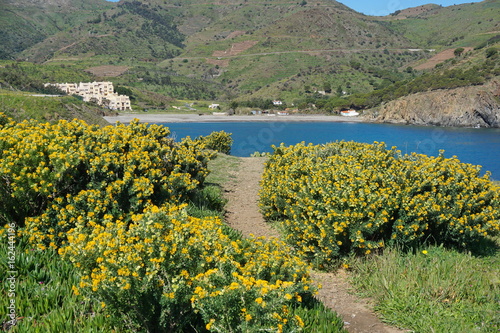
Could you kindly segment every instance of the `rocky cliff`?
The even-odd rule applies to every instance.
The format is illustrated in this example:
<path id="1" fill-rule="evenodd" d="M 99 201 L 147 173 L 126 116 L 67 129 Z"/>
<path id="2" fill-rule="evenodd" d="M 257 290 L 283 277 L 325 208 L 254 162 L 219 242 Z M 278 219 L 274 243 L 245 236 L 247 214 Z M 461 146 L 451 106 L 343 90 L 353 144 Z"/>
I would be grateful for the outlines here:
<path id="1" fill-rule="evenodd" d="M 379 122 L 419 125 L 428 125 L 458 127 L 500 127 L 500 82 L 498 79 L 492 81 L 485 85 L 481 86 L 475 86 L 419 93 L 401 98 L 382 105 L 379 109 L 372 112 L 371 116 L 374 121 Z"/>

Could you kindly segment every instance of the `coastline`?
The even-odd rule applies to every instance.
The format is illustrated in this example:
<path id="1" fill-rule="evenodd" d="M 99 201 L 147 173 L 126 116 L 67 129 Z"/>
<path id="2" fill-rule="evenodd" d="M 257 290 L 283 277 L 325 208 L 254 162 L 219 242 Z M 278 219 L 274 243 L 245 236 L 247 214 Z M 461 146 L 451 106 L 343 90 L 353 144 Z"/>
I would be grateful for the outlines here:
<path id="1" fill-rule="evenodd" d="M 115 124 L 116 122 L 125 123 L 129 123 L 134 119 L 139 119 L 140 122 L 153 123 L 184 123 L 223 122 L 368 122 L 361 117 L 332 116 L 328 115 L 276 115 L 272 116 L 266 115 L 209 115 L 187 114 L 150 114 L 128 113 L 124 113 L 117 116 L 104 116 L 103 118 L 111 124 Z"/>

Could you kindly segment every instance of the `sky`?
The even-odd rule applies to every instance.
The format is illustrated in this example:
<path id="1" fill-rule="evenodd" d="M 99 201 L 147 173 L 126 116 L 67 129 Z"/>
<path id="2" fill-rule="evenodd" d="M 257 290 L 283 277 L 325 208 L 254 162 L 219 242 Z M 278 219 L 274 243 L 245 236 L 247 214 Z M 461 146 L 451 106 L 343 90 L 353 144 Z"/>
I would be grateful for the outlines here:
<path id="1" fill-rule="evenodd" d="M 399 10 L 422 5 L 432 3 L 444 6 L 448 6 L 466 3 L 477 2 L 481 2 L 478 0 L 475 1 L 471 0 L 467 1 L 453 0 L 336 0 L 357 11 L 367 15 L 385 16 Z M 119 0 L 109 0 L 108 1 L 116 2 Z"/>
<path id="2" fill-rule="evenodd" d="M 481 1 L 476 1 L 468 0 L 470 1 L 450 0 L 377 0 L 336 0 L 339 2 L 357 11 L 367 15 L 385 16 L 398 10 L 409 8 L 431 3 L 446 6 L 456 5 L 466 3 L 479 2 Z"/>

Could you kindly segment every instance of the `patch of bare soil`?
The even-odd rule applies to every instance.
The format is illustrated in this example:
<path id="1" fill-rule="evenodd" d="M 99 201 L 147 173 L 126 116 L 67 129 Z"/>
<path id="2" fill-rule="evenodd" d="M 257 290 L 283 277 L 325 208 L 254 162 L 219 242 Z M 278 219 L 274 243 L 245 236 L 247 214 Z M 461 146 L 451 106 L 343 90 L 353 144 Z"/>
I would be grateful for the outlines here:
<path id="1" fill-rule="evenodd" d="M 253 236 L 279 237 L 279 233 L 266 223 L 258 208 L 258 197 L 259 185 L 266 158 L 249 157 L 241 159 L 238 170 L 229 170 L 233 177 L 224 186 L 225 197 L 228 199 L 226 221 L 232 227 L 239 230 L 246 236 L 255 235 Z M 318 297 L 326 306 L 334 310 L 343 318 L 346 328 L 349 332 L 364 333 L 399 333 L 404 331 L 391 327 L 381 322 L 379 318 L 373 313 L 369 300 L 357 297 L 352 292 L 352 288 L 348 281 L 348 272 L 341 270 L 339 272 L 333 273 L 311 272 L 312 277 L 317 283 L 322 285 Z"/>
<path id="2" fill-rule="evenodd" d="M 238 37 L 238 36 L 246 34 L 246 32 L 244 31 L 234 31 L 230 33 L 226 38 L 227 39 L 232 39 Z"/>
<path id="3" fill-rule="evenodd" d="M 234 43 L 229 49 L 222 51 L 214 51 L 212 56 L 215 57 L 219 57 L 234 56 L 239 54 L 243 52 L 252 47 L 258 43 L 258 41 L 243 41 L 245 42 Z"/>
<path id="4" fill-rule="evenodd" d="M 427 61 L 426 62 L 415 67 L 416 70 L 432 69 L 433 68 L 438 64 L 447 60 L 455 57 L 454 53 L 455 49 L 447 49 L 437 54 L 432 57 Z M 474 49 L 470 47 L 464 47 L 464 52 L 468 52 Z"/>
<path id="5" fill-rule="evenodd" d="M 215 65 L 221 67 L 228 67 L 229 65 L 230 59 L 208 59 L 207 57 L 206 62 L 209 64 Z"/>

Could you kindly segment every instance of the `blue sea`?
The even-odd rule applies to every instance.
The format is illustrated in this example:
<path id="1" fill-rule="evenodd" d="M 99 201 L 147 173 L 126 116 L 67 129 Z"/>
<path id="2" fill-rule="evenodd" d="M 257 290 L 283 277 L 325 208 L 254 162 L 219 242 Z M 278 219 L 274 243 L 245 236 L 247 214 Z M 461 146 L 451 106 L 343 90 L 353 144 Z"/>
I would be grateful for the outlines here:
<path id="1" fill-rule="evenodd" d="M 234 141 L 231 154 L 242 157 L 249 156 L 255 152 L 272 152 L 272 145 L 279 146 L 282 142 L 286 145 L 291 145 L 301 142 L 319 144 L 340 140 L 372 143 L 376 141 L 386 143 L 388 148 L 395 146 L 404 153 L 415 152 L 435 156 L 443 149 L 445 157 L 457 156 L 460 161 L 476 165 L 481 165 L 483 173 L 490 170 L 493 179 L 500 180 L 500 129 L 446 128 L 383 124 L 330 122 L 221 122 L 219 123 L 164 123 L 160 124 L 170 128 L 172 136 L 178 139 L 188 136 L 194 137 L 207 135 L 214 131 L 225 131 L 231 133 Z"/>

